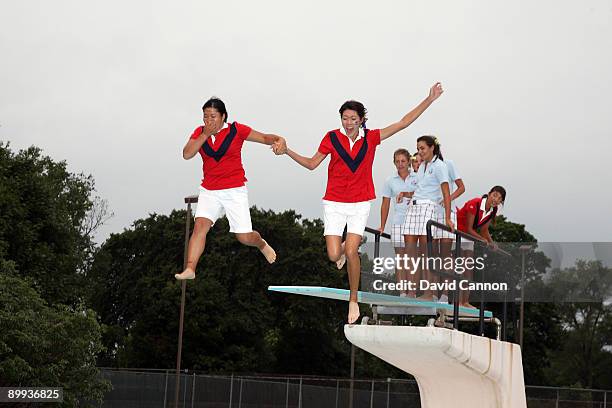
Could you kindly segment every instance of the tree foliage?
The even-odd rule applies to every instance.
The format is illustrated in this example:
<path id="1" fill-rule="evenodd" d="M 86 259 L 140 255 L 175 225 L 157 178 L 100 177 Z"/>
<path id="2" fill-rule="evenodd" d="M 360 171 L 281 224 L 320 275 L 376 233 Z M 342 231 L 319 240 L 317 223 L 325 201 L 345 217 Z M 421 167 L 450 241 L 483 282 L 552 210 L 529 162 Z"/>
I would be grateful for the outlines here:
<path id="1" fill-rule="evenodd" d="M 95 359 L 101 348 L 101 331 L 94 312 L 84 305 L 85 283 L 83 277 L 95 249 L 90 235 L 95 231 L 96 212 L 103 200 L 92 198 L 94 185 L 92 177 L 68 172 L 66 162 L 56 162 L 34 147 L 14 153 L 8 145 L 0 142 L 0 386 L 58 386 L 64 388 L 64 406 L 75 406 L 78 400 L 98 401 L 108 385 L 99 378 Z"/>
<path id="2" fill-rule="evenodd" d="M 82 272 L 87 268 L 95 247 L 91 235 L 94 230 L 87 223 L 105 201 L 92 198 L 94 184 L 93 177 L 69 172 L 64 161 L 57 162 L 42 154 L 40 149 L 33 147 L 13 153 L 7 145 L 0 142 L 0 257 L 14 262 L 17 275 L 27 279 L 46 301 L 52 304 L 57 303 L 72 305 L 78 304 L 83 296 Z"/>

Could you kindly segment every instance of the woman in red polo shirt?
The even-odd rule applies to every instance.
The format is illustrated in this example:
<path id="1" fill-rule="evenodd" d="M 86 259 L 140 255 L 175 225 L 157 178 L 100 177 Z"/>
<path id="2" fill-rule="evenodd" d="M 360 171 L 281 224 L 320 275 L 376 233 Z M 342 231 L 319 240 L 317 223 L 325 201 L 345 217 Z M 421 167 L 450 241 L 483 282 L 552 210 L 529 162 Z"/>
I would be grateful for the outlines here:
<path id="1" fill-rule="evenodd" d="M 505 200 L 506 194 L 506 190 L 501 186 L 494 186 L 489 193 L 479 197 L 474 198 L 466 202 L 463 207 L 457 209 L 457 217 L 458 229 L 463 232 L 467 233 L 495 248 L 496 246 L 489 232 L 489 224 L 494 220 Z M 474 242 L 464 238 L 461 244 L 463 258 L 473 258 L 474 254 Z M 460 300 L 461 306 L 475 308 L 469 302 L 469 290 L 461 291 Z M 465 277 L 470 280 L 474 277 L 472 270 L 466 270 Z"/>
<path id="2" fill-rule="evenodd" d="M 327 189 L 323 201 L 326 245 L 329 259 L 341 267 L 343 255 L 347 259 L 350 291 L 348 321 L 353 324 L 358 318 L 360 313 L 357 301 L 357 295 L 360 279 L 360 260 L 358 251 L 370 210 L 371 200 L 376 199 L 372 177 L 372 166 L 376 148 L 385 139 L 404 129 L 417 119 L 443 92 L 441 84 L 436 82 L 431 88 L 427 97 L 415 108 L 406 114 L 401 120 L 382 129 L 367 130 L 365 126 L 366 112 L 364 105 L 356 101 L 347 101 L 340 107 L 341 127 L 326 133 L 316 153 L 310 158 L 302 156 L 287 148 L 287 153 L 293 160 L 310 170 L 317 168 L 327 155 L 331 155 L 328 171 Z M 347 236 L 343 247 L 342 238 L 344 226 L 347 226 Z M 277 153 L 284 153 L 282 149 L 276 148 Z"/>
<path id="3" fill-rule="evenodd" d="M 258 248 L 270 264 L 276 260 L 275 250 L 263 240 L 258 232 L 252 229 L 244 169 L 242 165 L 241 153 L 244 140 L 270 145 L 274 145 L 275 149 L 286 149 L 286 143 L 283 137 L 258 132 L 245 125 L 235 122 L 227 124 L 228 114 L 224 103 L 220 99 L 212 97 L 203 105 L 204 125 L 196 128 L 183 149 L 183 157 L 187 160 L 192 158 L 199 152 L 202 158 L 204 175 L 201 185 L 195 217 L 194 230 L 189 242 L 186 268 L 182 273 L 174 275 L 177 280 L 194 279 L 197 263 L 205 247 L 206 235 L 216 220 L 226 212 L 231 231 L 241 243 Z"/>

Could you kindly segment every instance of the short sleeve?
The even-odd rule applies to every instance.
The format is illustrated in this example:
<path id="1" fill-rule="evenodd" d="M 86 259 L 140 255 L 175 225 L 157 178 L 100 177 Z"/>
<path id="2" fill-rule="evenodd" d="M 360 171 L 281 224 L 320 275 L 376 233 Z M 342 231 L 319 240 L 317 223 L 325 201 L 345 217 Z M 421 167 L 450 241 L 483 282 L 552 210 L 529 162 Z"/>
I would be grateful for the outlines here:
<path id="1" fill-rule="evenodd" d="M 475 216 L 477 216 L 479 207 L 478 203 L 476 201 L 472 200 L 467 203 L 466 204 L 467 211 Z"/>
<path id="2" fill-rule="evenodd" d="M 368 132 L 368 142 L 373 144 L 375 146 L 380 145 L 381 142 L 380 129 L 373 129 Z"/>
<path id="3" fill-rule="evenodd" d="M 326 134 L 321 142 L 319 147 L 318 150 L 319 152 L 325 155 L 330 154 L 332 150 L 331 142 L 329 136 L 329 134 Z"/>
<path id="4" fill-rule="evenodd" d="M 385 182 L 383 189 L 382 194 L 383 197 L 387 197 L 389 198 L 393 197 L 393 193 L 391 187 L 391 178 L 388 178 Z"/>
<path id="5" fill-rule="evenodd" d="M 237 132 L 237 137 L 242 140 L 246 140 L 246 139 L 250 134 L 252 129 L 248 126 L 237 122 L 234 122 Z"/>
<path id="6" fill-rule="evenodd" d="M 203 131 L 203 127 L 202 126 L 198 126 L 193 132 L 190 137 L 190 139 L 196 139 L 201 135 Z"/>
<path id="7" fill-rule="evenodd" d="M 439 184 L 442 184 L 446 182 L 448 183 L 449 181 L 448 169 L 446 165 L 442 163 L 438 164 L 440 165 L 435 166 L 435 170 L 434 170 L 436 178 L 437 179 Z"/>
<path id="8" fill-rule="evenodd" d="M 449 181 L 453 182 L 459 179 L 461 179 L 461 177 L 454 162 L 452 161 L 447 161 L 446 163 L 447 165 L 449 177 Z"/>

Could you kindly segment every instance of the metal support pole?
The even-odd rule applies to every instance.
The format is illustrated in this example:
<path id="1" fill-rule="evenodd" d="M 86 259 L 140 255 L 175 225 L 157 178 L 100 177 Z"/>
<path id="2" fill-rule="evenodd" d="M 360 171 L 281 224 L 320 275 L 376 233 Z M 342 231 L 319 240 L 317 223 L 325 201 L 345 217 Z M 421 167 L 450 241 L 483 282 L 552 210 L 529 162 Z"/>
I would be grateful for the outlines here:
<path id="1" fill-rule="evenodd" d="M 291 380 L 287 379 L 286 396 L 286 406 L 284 407 L 288 408 L 289 404 L 289 395 L 290 385 L 290 381 Z"/>
<path id="2" fill-rule="evenodd" d="M 193 377 L 192 388 L 191 403 L 191 408 L 195 407 L 194 406 L 195 391 L 196 379 L 196 375 L 194 372 Z"/>
<path id="3" fill-rule="evenodd" d="M 389 378 L 387 378 L 387 393 L 386 408 L 389 408 L 390 400 L 390 387 L 391 379 Z"/>
<path id="4" fill-rule="evenodd" d="M 370 406 L 370 408 L 373 408 L 374 396 L 374 386 L 375 388 L 374 380 L 372 380 L 371 389 Z"/>
<path id="5" fill-rule="evenodd" d="M 560 392 L 560 391 L 557 387 L 556 398 L 555 408 L 559 408 Z"/>
<path id="6" fill-rule="evenodd" d="M 506 341 L 507 339 L 507 328 L 508 324 L 507 315 L 507 291 L 504 292 L 504 297 L 502 313 L 502 320 L 503 324 L 502 331 L 502 341 Z"/>
<path id="7" fill-rule="evenodd" d="M 480 310 L 479 311 L 479 332 L 480 336 L 484 336 L 485 327 L 484 324 L 485 301 L 485 299 L 484 290 L 481 290 Z M 485 272 L 484 268 L 481 272 L 481 277 L 482 283 L 485 283 Z"/>
<path id="8" fill-rule="evenodd" d="M 338 408 L 339 392 L 339 379 L 337 379 L 336 393 L 335 408 Z"/>
<path id="9" fill-rule="evenodd" d="M 181 366 L 182 344 L 183 338 L 184 316 L 185 302 L 186 282 L 184 279 L 181 283 L 181 302 L 180 309 L 179 330 L 177 354 L 176 367 L 175 401 L 175 408 L 179 408 L 180 372 Z M 184 259 L 183 270 L 187 265 L 187 256 L 189 239 L 190 225 L 192 213 L 191 208 L 191 203 L 188 203 L 186 219 L 185 239 L 184 248 Z"/>
<path id="10" fill-rule="evenodd" d="M 378 258 L 380 254 L 380 240 L 381 236 L 380 233 L 376 233 L 375 236 L 375 237 L 374 258 Z"/>
<path id="11" fill-rule="evenodd" d="M 302 408 L 302 388 L 303 380 L 301 376 L 300 378 L 299 389 L 299 393 L 298 408 Z"/>
<path id="12" fill-rule="evenodd" d="M 232 374 L 231 377 L 230 387 L 229 404 L 229 408 L 231 408 L 232 407 L 233 393 L 234 378 L 234 374 Z"/>
<path id="13" fill-rule="evenodd" d="M 168 379 L 168 370 L 165 370 L 165 380 L 164 397 L 164 403 L 163 408 L 166 408 L 167 400 Z"/>
<path id="14" fill-rule="evenodd" d="M 238 408 L 241 408 L 242 400 L 243 383 L 243 379 L 241 376 L 240 381 L 239 399 L 239 403 Z"/>
<path id="15" fill-rule="evenodd" d="M 523 343 L 524 337 L 523 333 L 524 323 L 524 290 L 525 282 L 524 278 L 525 272 L 525 251 L 521 245 L 522 266 L 521 269 L 521 296 L 519 324 L 519 343 L 521 348 L 521 352 L 523 352 Z"/>
<path id="16" fill-rule="evenodd" d="M 455 288 L 454 289 L 454 294 L 453 311 L 454 315 L 453 324 L 453 330 L 459 330 L 459 297 L 460 293 L 459 288 L 459 279 L 456 270 L 453 270 Z M 456 233 L 455 254 L 455 259 L 459 258 L 461 254 L 461 235 Z M 455 268 L 457 263 L 454 263 Z"/>

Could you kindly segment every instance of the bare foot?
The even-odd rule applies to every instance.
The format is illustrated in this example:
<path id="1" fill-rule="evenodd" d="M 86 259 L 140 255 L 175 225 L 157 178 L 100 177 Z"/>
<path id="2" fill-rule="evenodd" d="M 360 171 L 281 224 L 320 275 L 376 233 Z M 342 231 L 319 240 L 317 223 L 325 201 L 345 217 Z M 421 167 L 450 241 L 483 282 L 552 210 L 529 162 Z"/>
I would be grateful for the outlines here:
<path id="1" fill-rule="evenodd" d="M 346 261 L 346 257 L 344 253 L 340 256 L 340 257 L 336 262 L 337 269 L 342 269 Z"/>
<path id="2" fill-rule="evenodd" d="M 188 268 L 186 268 L 182 273 L 174 275 L 177 280 L 191 280 L 195 279 L 195 273 L 192 269 Z"/>
<path id="3" fill-rule="evenodd" d="M 272 247 L 264 240 L 262 239 L 264 243 L 265 244 L 263 248 L 260 248 L 260 250 L 270 264 L 274 263 L 276 259 L 276 253 Z"/>
<path id="4" fill-rule="evenodd" d="M 348 324 L 354 324 L 358 319 L 360 315 L 360 312 L 359 307 L 357 302 L 351 301 L 349 303 Z"/>

